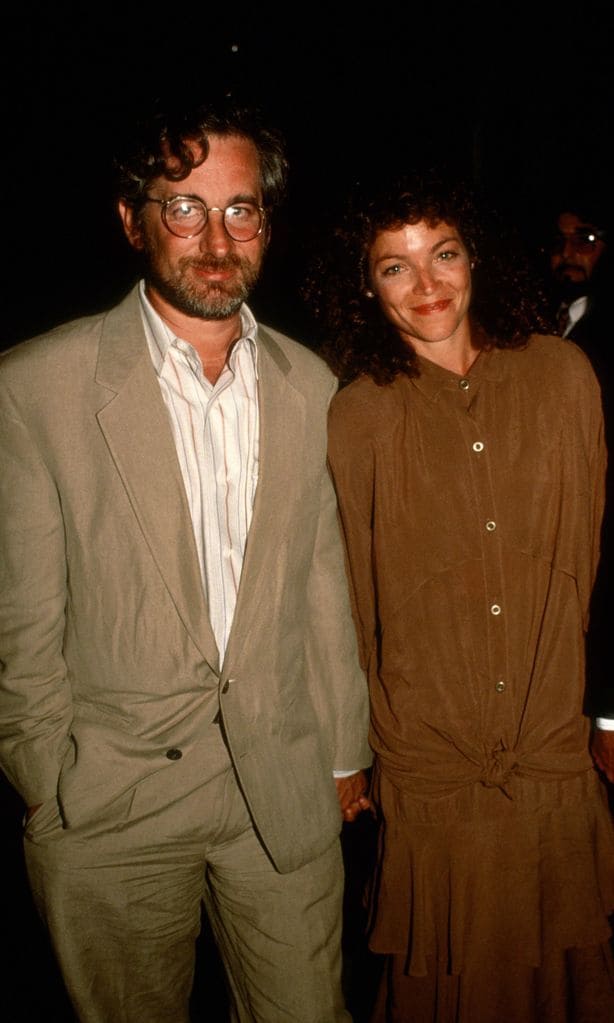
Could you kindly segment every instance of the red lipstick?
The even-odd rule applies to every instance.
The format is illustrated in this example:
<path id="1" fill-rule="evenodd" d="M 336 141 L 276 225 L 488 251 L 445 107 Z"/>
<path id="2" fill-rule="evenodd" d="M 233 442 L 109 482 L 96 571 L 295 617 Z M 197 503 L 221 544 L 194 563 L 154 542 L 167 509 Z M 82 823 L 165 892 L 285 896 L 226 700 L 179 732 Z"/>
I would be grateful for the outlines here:
<path id="1" fill-rule="evenodd" d="M 412 306 L 412 311 L 426 316 L 443 312 L 447 310 L 451 303 L 451 299 L 441 300 L 436 302 L 413 307 Z"/>

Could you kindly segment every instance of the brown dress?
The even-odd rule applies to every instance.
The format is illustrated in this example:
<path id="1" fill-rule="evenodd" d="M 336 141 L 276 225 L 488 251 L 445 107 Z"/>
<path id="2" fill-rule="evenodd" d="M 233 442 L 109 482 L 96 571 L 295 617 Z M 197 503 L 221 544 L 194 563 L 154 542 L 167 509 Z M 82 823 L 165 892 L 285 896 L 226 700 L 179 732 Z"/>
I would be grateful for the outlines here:
<path id="1" fill-rule="evenodd" d="M 587 359 L 571 342 L 535 336 L 522 350 L 484 349 L 464 379 L 423 359 L 417 379 L 400 376 L 385 387 L 363 377 L 339 392 L 330 411 L 330 461 L 339 500 L 363 664 L 369 675 L 372 713 L 371 740 L 376 756 L 374 787 L 383 820 L 372 904 L 371 948 L 393 954 L 386 1019 L 424 1023 L 559 1023 L 566 1020 L 612 1023 L 614 1012 L 608 917 L 614 907 L 614 834 L 604 790 L 589 756 L 589 721 L 583 716 L 584 642 L 590 592 L 597 562 L 605 461 L 599 389 Z"/>

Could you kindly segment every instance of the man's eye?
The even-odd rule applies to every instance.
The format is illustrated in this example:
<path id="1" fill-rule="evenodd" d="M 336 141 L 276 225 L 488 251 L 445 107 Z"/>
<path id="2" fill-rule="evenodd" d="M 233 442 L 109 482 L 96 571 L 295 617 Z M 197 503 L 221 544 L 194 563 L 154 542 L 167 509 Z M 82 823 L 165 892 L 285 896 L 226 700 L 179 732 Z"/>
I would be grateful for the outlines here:
<path id="1" fill-rule="evenodd" d="M 178 219 L 189 219 L 189 218 L 199 214 L 200 210 L 198 205 L 185 201 L 174 205 L 172 208 L 173 215 Z"/>
<path id="2" fill-rule="evenodd" d="M 251 208 L 243 205 L 235 205 L 227 208 L 226 211 L 226 217 L 235 221 L 239 221 L 249 219 L 251 212 Z"/>

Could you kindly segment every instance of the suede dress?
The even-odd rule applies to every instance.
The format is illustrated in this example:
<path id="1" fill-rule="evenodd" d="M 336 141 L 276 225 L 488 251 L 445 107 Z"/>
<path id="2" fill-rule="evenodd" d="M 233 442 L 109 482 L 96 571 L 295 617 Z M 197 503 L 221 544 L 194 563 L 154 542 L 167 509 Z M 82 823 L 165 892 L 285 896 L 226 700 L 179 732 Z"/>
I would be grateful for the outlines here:
<path id="1" fill-rule="evenodd" d="M 418 377 L 398 376 L 386 386 L 363 376 L 338 392 L 330 412 L 330 465 L 337 492 L 362 661 L 370 685 L 374 796 L 381 814 L 378 860 L 371 890 L 370 947 L 395 961 L 377 1018 L 424 1023 L 558 1023 L 562 1020 L 614 1020 L 614 1001 L 608 917 L 614 907 L 614 833 L 605 791 L 589 754 L 590 721 L 583 715 L 585 634 L 591 590 L 598 561 L 606 459 L 599 388 L 587 358 L 573 343 L 534 335 L 521 349 L 484 348 L 464 378 L 420 357 Z"/>

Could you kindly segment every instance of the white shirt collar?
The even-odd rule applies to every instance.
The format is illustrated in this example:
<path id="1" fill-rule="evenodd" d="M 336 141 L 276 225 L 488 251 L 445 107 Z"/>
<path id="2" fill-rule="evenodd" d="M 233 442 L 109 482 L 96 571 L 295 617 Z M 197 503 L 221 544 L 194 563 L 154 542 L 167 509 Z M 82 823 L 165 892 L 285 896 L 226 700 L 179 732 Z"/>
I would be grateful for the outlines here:
<path id="1" fill-rule="evenodd" d="M 588 302 L 588 295 L 578 297 L 578 298 L 571 302 L 567 310 L 567 323 L 562 335 L 564 338 L 568 336 L 576 324 L 582 317 L 585 314 Z"/>
<path id="2" fill-rule="evenodd" d="M 146 294 L 145 281 L 141 280 L 139 284 L 139 297 L 143 322 L 149 350 L 156 373 L 160 376 L 169 348 L 173 347 L 191 350 L 194 358 L 199 361 L 197 354 L 190 343 L 175 334 L 153 307 Z M 257 323 L 253 314 L 244 302 L 240 309 L 241 335 L 233 347 L 229 362 L 231 370 L 236 359 L 238 350 L 247 347 L 251 352 L 257 375 Z"/>

